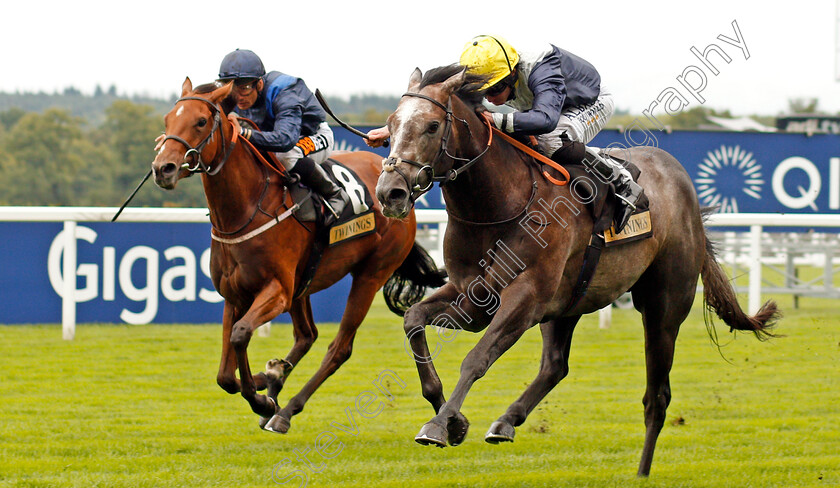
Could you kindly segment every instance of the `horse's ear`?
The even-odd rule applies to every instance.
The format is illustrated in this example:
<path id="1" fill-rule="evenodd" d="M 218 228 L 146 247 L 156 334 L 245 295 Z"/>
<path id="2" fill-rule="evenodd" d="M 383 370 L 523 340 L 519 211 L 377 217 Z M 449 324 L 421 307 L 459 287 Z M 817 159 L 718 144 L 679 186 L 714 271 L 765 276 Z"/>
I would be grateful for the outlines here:
<path id="1" fill-rule="evenodd" d="M 419 68 L 415 68 L 415 69 L 412 73 L 410 78 L 408 87 L 408 91 L 414 91 L 419 85 L 422 79 L 422 72 Z"/>
<path id="2" fill-rule="evenodd" d="M 232 90 L 233 84 L 232 80 L 213 91 L 209 98 L 215 103 L 219 103 L 221 101 L 226 99 L 230 94 Z"/>
<path id="3" fill-rule="evenodd" d="M 463 85 L 465 81 L 466 77 L 466 66 L 461 71 L 452 76 L 443 82 L 442 86 L 445 91 L 449 94 L 453 93 Z"/>
<path id="4" fill-rule="evenodd" d="M 182 92 L 181 97 L 187 96 L 186 95 L 190 92 L 191 92 L 193 88 L 192 83 L 189 77 L 187 77 L 182 85 Z"/>

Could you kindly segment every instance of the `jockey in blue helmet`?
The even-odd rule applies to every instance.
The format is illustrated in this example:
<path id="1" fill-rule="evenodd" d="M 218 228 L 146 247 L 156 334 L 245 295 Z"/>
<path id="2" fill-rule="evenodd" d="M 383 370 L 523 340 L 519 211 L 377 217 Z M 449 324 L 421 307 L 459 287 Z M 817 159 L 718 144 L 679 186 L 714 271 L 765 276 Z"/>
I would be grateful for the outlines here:
<path id="1" fill-rule="evenodd" d="M 236 130 L 258 148 L 275 153 L 287 170 L 298 175 L 301 182 L 323 196 L 332 215 L 328 223 L 338 218 L 349 201 L 347 193 L 330 179 L 320 164 L 328 158 L 334 146 L 334 137 L 331 129 L 326 122 L 326 114 L 302 79 L 276 71 L 266 72 L 261 59 L 251 50 L 237 49 L 224 57 L 220 66 L 218 81 L 223 82 L 234 82 L 231 94 L 236 103 L 235 114 L 255 122 L 261 131 L 254 131 L 240 126 L 235 116 L 231 117 Z"/>

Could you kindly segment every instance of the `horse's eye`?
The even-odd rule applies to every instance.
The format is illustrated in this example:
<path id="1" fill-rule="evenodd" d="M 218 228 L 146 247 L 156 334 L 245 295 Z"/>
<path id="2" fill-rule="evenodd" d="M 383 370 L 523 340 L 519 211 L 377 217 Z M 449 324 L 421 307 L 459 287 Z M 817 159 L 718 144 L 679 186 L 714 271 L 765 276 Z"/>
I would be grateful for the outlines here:
<path id="1" fill-rule="evenodd" d="M 429 134 L 435 134 L 438 130 L 440 126 L 439 122 L 436 121 L 429 124 L 428 131 Z"/>
<path id="2" fill-rule="evenodd" d="M 207 119 L 203 117 L 198 120 L 197 125 L 199 127 L 203 127 L 207 125 Z"/>

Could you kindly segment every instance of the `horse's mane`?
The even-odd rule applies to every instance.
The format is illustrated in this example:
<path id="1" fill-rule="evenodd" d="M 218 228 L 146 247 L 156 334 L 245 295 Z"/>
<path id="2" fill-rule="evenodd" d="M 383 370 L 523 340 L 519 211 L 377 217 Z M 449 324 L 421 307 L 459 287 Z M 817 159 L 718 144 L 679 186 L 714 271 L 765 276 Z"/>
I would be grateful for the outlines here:
<path id="1" fill-rule="evenodd" d="M 472 108 L 478 107 L 481 103 L 485 92 L 480 88 L 487 82 L 487 77 L 467 71 L 465 80 L 461 87 L 456 90 L 455 95 Z M 419 90 L 426 86 L 444 82 L 451 77 L 461 72 L 465 66 L 458 64 L 453 64 L 431 69 L 425 73 L 421 80 Z"/>
<path id="2" fill-rule="evenodd" d="M 193 88 L 193 92 L 197 95 L 206 94 L 211 92 L 219 88 L 215 83 L 206 83 Z"/>

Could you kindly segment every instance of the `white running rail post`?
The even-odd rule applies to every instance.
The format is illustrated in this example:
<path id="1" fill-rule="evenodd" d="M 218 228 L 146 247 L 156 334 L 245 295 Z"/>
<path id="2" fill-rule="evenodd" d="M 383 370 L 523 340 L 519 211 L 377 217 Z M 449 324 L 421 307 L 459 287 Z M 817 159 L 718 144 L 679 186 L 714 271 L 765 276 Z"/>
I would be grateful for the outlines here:
<path id="1" fill-rule="evenodd" d="M 75 298 L 76 286 L 76 277 L 77 257 L 76 240 L 75 236 L 76 230 L 76 221 L 64 221 L 64 226 L 63 230 L 64 234 L 63 269 L 62 300 L 62 331 L 64 340 L 74 340 L 76 321 L 76 302 Z"/>

